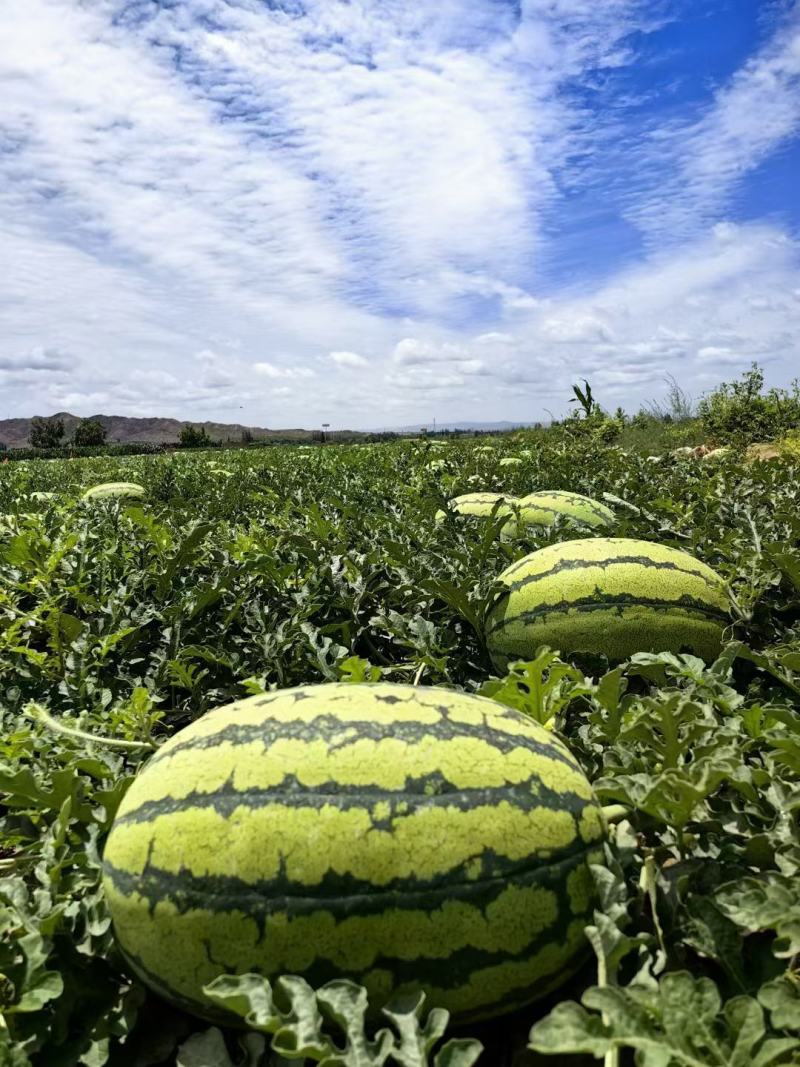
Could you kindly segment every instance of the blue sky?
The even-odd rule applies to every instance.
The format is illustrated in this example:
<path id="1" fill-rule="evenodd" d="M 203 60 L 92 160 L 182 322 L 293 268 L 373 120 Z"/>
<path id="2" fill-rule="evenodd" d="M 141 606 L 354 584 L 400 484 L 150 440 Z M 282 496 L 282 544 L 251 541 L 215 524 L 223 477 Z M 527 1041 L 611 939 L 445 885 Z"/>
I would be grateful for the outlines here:
<path id="1" fill-rule="evenodd" d="M 758 359 L 772 384 L 800 375 L 800 4 L 786 0 L 440 0 L 435 5 L 385 0 L 197 0 L 179 3 L 111 0 L 6 0 L 0 42 L 0 418 L 49 412 L 158 414 L 270 425 L 370 426 L 455 419 L 534 419 L 566 408 L 571 382 L 586 376 L 605 405 L 635 408 L 664 392 L 664 376 L 673 373 L 694 397 Z"/>

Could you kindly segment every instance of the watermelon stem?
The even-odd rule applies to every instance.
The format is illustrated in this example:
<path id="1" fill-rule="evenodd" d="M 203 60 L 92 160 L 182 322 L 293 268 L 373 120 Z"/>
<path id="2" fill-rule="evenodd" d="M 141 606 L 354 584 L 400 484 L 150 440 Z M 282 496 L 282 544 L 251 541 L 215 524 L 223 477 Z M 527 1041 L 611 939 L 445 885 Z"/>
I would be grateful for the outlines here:
<path id="1" fill-rule="evenodd" d="M 33 719 L 39 722 L 52 732 L 79 740 L 87 741 L 104 747 L 125 750 L 144 750 L 153 751 L 156 747 L 148 742 L 100 737 L 86 731 L 64 725 L 52 716 L 40 705 L 31 702 L 26 709 Z"/>
<path id="2" fill-rule="evenodd" d="M 607 823 L 616 823 L 630 814 L 630 809 L 624 805 L 614 804 L 601 807 L 602 815 Z"/>

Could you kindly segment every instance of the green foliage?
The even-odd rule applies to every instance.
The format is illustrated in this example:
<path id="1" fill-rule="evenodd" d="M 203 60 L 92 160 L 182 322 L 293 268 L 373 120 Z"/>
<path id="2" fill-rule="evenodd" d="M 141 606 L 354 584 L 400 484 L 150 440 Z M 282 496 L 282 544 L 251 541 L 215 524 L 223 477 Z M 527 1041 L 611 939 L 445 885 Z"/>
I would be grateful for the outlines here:
<path id="1" fill-rule="evenodd" d="M 73 437 L 73 442 L 76 446 L 91 447 L 98 447 L 104 445 L 106 440 L 107 431 L 99 421 L 95 420 L 82 420 L 75 429 Z"/>
<path id="2" fill-rule="evenodd" d="M 166 736 L 211 708 L 251 693 L 313 681 L 403 681 L 463 688 L 515 706 L 564 737 L 612 815 L 613 872 L 597 869 L 598 907 L 586 934 L 596 959 L 543 1007 L 534 1005 L 517 1020 L 482 1025 L 479 1065 L 504 1066 L 523 1054 L 528 1030 L 539 1055 L 580 1056 L 570 1067 L 619 1054 L 649 1065 L 798 1062 L 798 882 L 800 875 L 800 468 L 797 461 L 652 464 L 579 430 L 583 416 L 556 428 L 493 438 L 491 452 L 473 438 L 321 448 L 278 447 L 18 462 L 0 466 L 0 1064 L 16 1067 L 287 1066 L 286 1051 L 272 1047 L 278 1030 L 210 1027 L 163 1005 L 131 977 L 115 949 L 100 889 L 98 859 L 114 811 L 141 762 Z M 500 539 L 503 518 L 433 520 L 448 498 L 477 489 L 525 496 L 533 488 L 568 489 L 607 501 L 618 515 L 618 534 L 682 547 L 713 566 L 731 585 L 737 614 L 724 655 L 709 667 L 689 656 L 639 655 L 617 668 L 566 662 L 549 649 L 495 679 L 483 644 L 482 621 L 496 594 L 495 577 L 514 559 L 553 542 L 587 534 L 566 528 L 528 528 L 515 543 Z M 332 1063 L 380 1062 L 381 1044 L 442 1067 L 473 1062 L 471 1047 L 419 1046 L 442 1026 L 410 1007 L 376 1028 L 362 1020 L 358 990 L 348 989 L 344 1026 L 316 995 L 321 1022 L 315 1037 Z M 86 487 L 111 480 L 142 483 L 145 500 L 81 503 Z M 296 1027 L 289 990 L 275 983 L 273 1006 Z M 500 468 L 506 454 L 522 462 Z"/>
<path id="3" fill-rule="evenodd" d="M 790 390 L 773 387 L 764 393 L 764 372 L 755 364 L 738 380 L 722 384 L 700 400 L 698 412 L 706 438 L 718 444 L 728 443 L 741 446 L 754 442 L 770 441 L 800 427 L 800 381 L 794 382 Z"/>
<path id="4" fill-rule="evenodd" d="M 182 448 L 202 448 L 207 447 L 211 444 L 211 440 L 204 426 L 195 426 L 188 424 L 181 428 L 179 435 L 179 443 Z"/>
<path id="5" fill-rule="evenodd" d="M 577 385 L 572 386 L 574 395 L 570 402 L 579 405 L 562 425 L 563 430 L 568 438 L 582 438 L 596 444 L 610 444 L 618 438 L 625 425 L 625 413 L 620 407 L 612 418 L 607 415 L 594 396 L 589 382 L 584 379 L 584 389 Z"/>
<path id="6" fill-rule="evenodd" d="M 723 1005 L 719 990 L 711 980 L 681 971 L 664 975 L 658 982 L 642 980 L 622 989 L 616 987 L 590 988 L 582 998 L 584 1008 L 572 1003 L 561 1004 L 531 1031 L 531 1047 L 538 1052 L 554 1054 L 585 1052 L 599 1059 L 620 1048 L 636 1049 L 636 1064 L 645 1067 L 759 1067 L 797 1063 L 800 1052 L 800 1039 L 772 1036 L 763 1006 L 754 997 L 742 996 L 732 998 Z"/>
<path id="7" fill-rule="evenodd" d="M 268 980 L 254 974 L 235 977 L 222 976 L 204 989 L 210 999 L 227 1012 L 242 1018 L 252 1032 L 271 1035 L 271 1048 L 278 1059 L 268 1061 L 284 1064 L 318 1063 L 323 1067 L 381 1067 L 385 1064 L 397 1064 L 405 1067 L 472 1067 L 480 1055 L 481 1044 L 473 1040 L 449 1040 L 434 1054 L 447 1027 L 448 1012 L 434 1008 L 423 1021 L 424 995 L 402 998 L 383 1006 L 382 1013 L 393 1027 L 380 1029 L 370 1038 L 366 1019 L 368 1002 L 365 990 L 349 980 L 333 980 L 315 991 L 300 977 L 289 976 L 278 979 L 275 995 Z M 192 1039 L 212 1042 L 219 1048 L 223 1039 L 218 1029 Z M 287 1003 L 282 1011 L 280 1001 Z"/>
<path id="8" fill-rule="evenodd" d="M 98 456 L 120 457 L 125 456 L 162 454 L 165 450 L 162 445 L 146 443 L 114 444 L 106 444 L 99 446 L 80 446 L 72 444 L 49 448 L 18 448 L 8 449 L 3 458 L 13 461 L 27 461 L 33 459 L 50 459 L 83 458 Z"/>
<path id="9" fill-rule="evenodd" d="M 583 391 L 577 384 L 572 386 L 574 396 L 569 402 L 579 404 L 585 417 L 588 418 L 594 414 L 598 406 L 594 398 L 591 387 L 588 381 L 584 379 L 584 387 Z"/>
<path id="10" fill-rule="evenodd" d="M 31 447 L 45 449 L 58 447 L 64 435 L 63 419 L 34 417 L 31 421 L 29 440 Z"/>
<path id="11" fill-rule="evenodd" d="M 630 419 L 616 440 L 616 444 L 628 451 L 645 455 L 666 453 L 678 448 L 688 446 L 693 448 L 704 441 L 704 429 L 697 418 L 689 418 L 678 421 L 667 419 L 647 411 L 640 411 Z"/>
<path id="12" fill-rule="evenodd" d="M 511 664 L 507 676 L 503 679 L 489 679 L 478 691 L 480 695 L 494 699 L 507 706 L 518 708 L 540 724 L 551 728 L 556 721 L 556 716 L 565 709 L 578 694 L 585 691 L 586 681 L 580 671 L 559 659 L 558 654 L 542 648 L 534 661 Z"/>

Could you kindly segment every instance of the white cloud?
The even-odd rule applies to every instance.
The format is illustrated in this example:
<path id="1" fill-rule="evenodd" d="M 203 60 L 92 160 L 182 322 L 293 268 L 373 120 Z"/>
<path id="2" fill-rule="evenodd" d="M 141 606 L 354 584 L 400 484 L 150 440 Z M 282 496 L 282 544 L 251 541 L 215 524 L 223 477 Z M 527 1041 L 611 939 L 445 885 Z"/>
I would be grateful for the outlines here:
<path id="1" fill-rule="evenodd" d="M 537 418 L 545 404 L 563 409 L 571 381 L 586 376 L 629 405 L 650 394 L 664 373 L 678 371 L 689 387 L 758 357 L 778 379 L 794 373 L 800 273 L 794 239 L 777 225 L 736 225 L 732 208 L 738 181 L 796 133 L 800 58 L 797 21 L 787 16 L 770 42 L 676 120 L 631 127 L 638 144 L 617 143 L 612 126 L 613 71 L 638 63 L 636 30 L 653 27 L 652 5 L 640 0 L 448 0 L 436 5 L 312 0 L 293 6 L 211 0 L 201 5 L 125 4 L 120 0 L 6 0 L 0 44 L 0 237 L 5 264 L 0 289 L 0 383 L 4 416 L 66 406 L 135 414 L 235 413 L 236 420 L 280 426 L 340 418 L 374 426 L 388 409 L 410 422 L 427 391 L 454 417 Z M 563 195 L 588 175 L 651 243 L 622 269 L 598 242 L 582 251 L 582 267 L 558 287 L 546 272 L 559 238 L 551 226 L 577 205 Z M 618 162 L 607 188 L 594 151 L 604 140 Z M 328 373 L 335 367 L 359 372 L 359 397 L 353 398 L 352 375 Z"/>
<path id="2" fill-rule="evenodd" d="M 467 351 L 462 345 L 449 342 L 438 343 L 416 338 L 404 338 L 396 344 L 392 353 L 392 360 L 399 364 L 418 364 L 423 365 L 438 362 L 461 362 L 467 355 Z"/>
<path id="3" fill-rule="evenodd" d="M 8 0 L 0 40 L 0 124 L 9 150 L 0 155 L 0 229 L 8 269 L 0 296 L 3 346 L 64 344 L 82 355 L 85 373 L 169 363 L 180 375 L 191 373 L 194 352 L 211 346 L 225 356 L 271 347 L 307 364 L 323 344 L 330 351 L 353 351 L 353 338 L 373 352 L 395 342 L 395 308 L 429 319 L 470 294 L 519 310 L 532 308 L 536 300 L 514 276 L 526 272 L 540 240 L 539 219 L 557 193 L 551 173 L 570 140 L 570 115 L 561 90 L 567 80 L 617 61 L 613 51 L 632 25 L 634 3 L 574 7 L 525 5 L 521 15 L 487 0 L 451 0 L 439 6 L 309 2 L 291 18 L 275 6 L 210 3 L 207 10 L 178 5 L 124 6 L 116 0 Z"/>
<path id="4" fill-rule="evenodd" d="M 458 392 L 468 384 L 462 375 L 446 371 L 439 371 L 426 368 L 412 368 L 390 372 L 386 377 L 387 384 L 396 389 L 412 391 L 422 396 L 432 391 L 440 391 L 445 390 Z"/>
<path id="5" fill-rule="evenodd" d="M 584 313 L 568 318 L 550 317 L 545 319 L 541 325 L 541 332 L 546 338 L 559 343 L 593 343 L 606 342 L 612 340 L 612 334 L 608 326 L 595 315 L 590 313 Z"/>
<path id="6" fill-rule="evenodd" d="M 707 345 L 700 348 L 697 353 L 697 358 L 703 362 L 721 363 L 738 362 L 741 360 L 741 356 L 728 347 L 722 346 Z"/>
<path id="7" fill-rule="evenodd" d="M 21 354 L 0 355 L 0 371 L 12 374 L 41 372 L 49 374 L 56 372 L 63 372 L 75 364 L 75 357 L 54 348 L 44 348 L 40 346 L 36 346 L 27 353 Z"/>
<path id="8" fill-rule="evenodd" d="M 479 336 L 475 339 L 477 344 L 496 345 L 509 345 L 514 343 L 514 337 L 510 334 L 499 332 L 489 332 Z"/>
<path id="9" fill-rule="evenodd" d="M 487 373 L 487 367 L 483 360 L 473 358 L 473 359 L 458 361 L 455 365 L 457 369 L 461 374 L 470 375 L 483 375 Z"/>
<path id="10" fill-rule="evenodd" d="M 634 164 L 638 155 L 647 168 L 644 196 L 630 207 L 627 214 L 655 240 L 671 243 L 692 236 L 720 214 L 743 178 L 800 131 L 800 6 L 791 3 L 788 15 L 780 21 L 773 36 L 760 52 L 747 60 L 729 81 L 719 86 L 700 116 L 690 121 L 677 121 L 654 130 L 642 149 L 634 151 Z"/>
<path id="11" fill-rule="evenodd" d="M 307 379 L 315 377 L 314 371 L 309 368 L 303 367 L 281 367 L 269 362 L 261 361 L 253 364 L 252 368 L 256 373 L 266 378 L 275 379 L 281 378 L 286 379 Z"/>
<path id="12" fill-rule="evenodd" d="M 514 315 L 514 335 L 498 331 L 455 342 L 406 337 L 394 348 L 391 363 L 398 367 L 387 379 L 390 386 L 410 390 L 432 388 L 451 389 L 458 398 L 458 417 L 478 417 L 487 407 L 520 419 L 541 417 L 546 407 L 565 411 L 571 383 L 585 377 L 592 383 L 602 403 L 633 408 L 664 392 L 666 375 L 676 373 L 682 386 L 695 395 L 709 386 L 709 370 L 717 377 L 738 373 L 756 358 L 779 383 L 792 376 L 800 361 L 800 341 L 793 326 L 797 315 L 794 291 L 800 272 L 800 249 L 777 230 L 755 226 L 712 229 L 706 237 L 676 251 L 653 255 L 579 297 L 551 298 L 525 318 Z M 468 404 L 463 390 L 468 380 L 467 369 L 474 360 L 481 375 L 481 393 Z"/>
<path id="13" fill-rule="evenodd" d="M 360 368 L 369 366 L 369 361 L 360 354 L 350 351 L 334 351 L 329 354 L 331 360 L 340 367 L 355 368 Z"/>
<path id="14" fill-rule="evenodd" d="M 195 357 L 202 367 L 201 378 L 201 383 L 204 388 L 212 390 L 219 389 L 226 389 L 234 385 L 235 379 L 226 366 L 226 359 L 219 354 L 209 349 L 204 349 L 197 353 Z"/>

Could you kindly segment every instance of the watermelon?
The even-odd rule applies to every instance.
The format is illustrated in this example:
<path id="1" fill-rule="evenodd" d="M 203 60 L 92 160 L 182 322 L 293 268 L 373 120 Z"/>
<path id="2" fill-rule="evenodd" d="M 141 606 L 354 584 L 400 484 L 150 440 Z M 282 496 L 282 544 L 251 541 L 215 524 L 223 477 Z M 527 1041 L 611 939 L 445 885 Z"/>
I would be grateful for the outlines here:
<path id="1" fill-rule="evenodd" d="M 335 683 L 270 692 L 214 710 L 173 736 L 148 762 L 121 803 L 104 851 L 104 884 L 118 942 L 136 974 L 160 995 L 195 1014 L 215 1019 L 201 988 L 221 973 L 299 974 L 315 986 L 344 975 L 365 985 L 374 1011 L 393 993 L 419 990 L 461 1019 L 492 1016 L 530 1001 L 563 982 L 581 963 L 594 901 L 589 863 L 603 862 L 604 817 L 588 781 L 564 745 L 522 713 L 490 700 L 444 689 L 380 683 L 357 685 Z"/>
<path id="2" fill-rule="evenodd" d="M 493 492 L 473 492 L 454 497 L 448 501 L 448 509 L 455 514 L 484 517 L 489 517 L 498 501 L 504 504 L 516 502 L 516 498 L 508 494 Z M 442 510 L 436 511 L 435 520 L 438 522 L 444 519 L 446 513 Z M 498 513 L 502 514 L 506 509 L 501 508 Z"/>
<path id="3" fill-rule="evenodd" d="M 521 522 L 527 525 L 551 525 L 560 517 L 568 518 L 582 525 L 593 527 L 607 526 L 615 521 L 614 513 L 609 507 L 585 495 L 567 491 L 547 491 L 533 493 L 519 499 L 520 515 Z"/>
<path id="4" fill-rule="evenodd" d="M 83 494 L 83 500 L 90 500 L 114 498 L 141 498 L 146 494 L 143 487 L 137 483 L 127 482 L 110 482 L 95 485 L 86 490 Z"/>
<path id="5" fill-rule="evenodd" d="M 620 661 L 637 652 L 690 651 L 710 661 L 720 652 L 723 631 L 729 620 L 729 600 L 723 580 L 708 566 L 681 550 L 640 540 L 620 538 L 594 538 L 561 542 L 531 553 L 508 567 L 498 578 L 505 588 L 488 612 L 486 623 L 486 643 L 495 666 L 501 671 L 513 660 L 533 658 L 538 647 L 544 644 L 565 654 L 584 652 L 603 655 L 612 661 Z"/>

